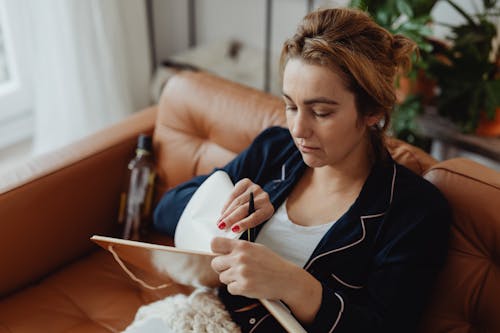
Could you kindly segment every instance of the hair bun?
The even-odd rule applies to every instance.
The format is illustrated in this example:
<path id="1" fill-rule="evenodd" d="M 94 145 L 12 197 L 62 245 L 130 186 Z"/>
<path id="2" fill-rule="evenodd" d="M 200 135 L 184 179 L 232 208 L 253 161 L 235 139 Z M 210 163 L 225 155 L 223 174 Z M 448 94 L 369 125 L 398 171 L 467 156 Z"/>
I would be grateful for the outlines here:
<path id="1" fill-rule="evenodd" d="M 418 55 L 418 48 L 415 42 L 408 38 L 399 34 L 395 34 L 397 35 L 393 35 L 392 46 L 392 58 L 395 66 L 401 69 L 405 72 L 409 71 L 411 67 L 411 56 L 414 52 Z"/>

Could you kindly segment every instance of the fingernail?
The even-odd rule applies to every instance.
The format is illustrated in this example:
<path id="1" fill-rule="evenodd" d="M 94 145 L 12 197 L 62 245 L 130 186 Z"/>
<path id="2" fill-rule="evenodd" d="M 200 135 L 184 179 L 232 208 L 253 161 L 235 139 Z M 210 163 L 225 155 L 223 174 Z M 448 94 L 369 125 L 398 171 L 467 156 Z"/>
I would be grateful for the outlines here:
<path id="1" fill-rule="evenodd" d="M 218 228 L 222 230 L 226 228 L 226 226 L 225 222 L 221 221 L 223 222 L 221 222 L 218 224 Z"/>
<path id="2" fill-rule="evenodd" d="M 239 232 L 240 228 L 238 225 L 234 225 L 236 226 L 233 226 L 231 230 L 233 230 L 231 231 L 235 233 Z"/>

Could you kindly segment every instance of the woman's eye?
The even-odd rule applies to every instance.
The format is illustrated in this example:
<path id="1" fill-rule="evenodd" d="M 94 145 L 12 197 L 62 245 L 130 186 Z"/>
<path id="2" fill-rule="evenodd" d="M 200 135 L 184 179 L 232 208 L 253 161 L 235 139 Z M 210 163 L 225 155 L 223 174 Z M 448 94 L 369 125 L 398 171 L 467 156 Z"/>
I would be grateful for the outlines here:
<path id="1" fill-rule="evenodd" d="M 314 112 L 314 116 L 319 118 L 323 118 L 327 117 L 333 113 L 330 112 Z"/>
<path id="2" fill-rule="evenodd" d="M 295 111 L 298 109 L 294 106 L 287 105 L 285 108 L 285 111 Z"/>

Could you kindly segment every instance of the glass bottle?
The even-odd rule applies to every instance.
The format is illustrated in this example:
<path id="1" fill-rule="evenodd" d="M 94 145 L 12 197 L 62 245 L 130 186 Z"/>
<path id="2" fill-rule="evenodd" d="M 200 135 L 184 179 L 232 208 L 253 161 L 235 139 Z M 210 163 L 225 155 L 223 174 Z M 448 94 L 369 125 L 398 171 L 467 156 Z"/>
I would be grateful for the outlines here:
<path id="1" fill-rule="evenodd" d="M 118 223 L 123 224 L 122 235 L 124 239 L 138 240 L 144 237 L 151 223 L 151 208 L 154 190 L 155 174 L 154 161 L 152 151 L 152 139 L 150 135 L 141 134 L 138 139 L 135 157 L 128 163 L 128 183 L 125 190 L 122 192 L 120 200 L 120 209 L 118 219 Z"/>

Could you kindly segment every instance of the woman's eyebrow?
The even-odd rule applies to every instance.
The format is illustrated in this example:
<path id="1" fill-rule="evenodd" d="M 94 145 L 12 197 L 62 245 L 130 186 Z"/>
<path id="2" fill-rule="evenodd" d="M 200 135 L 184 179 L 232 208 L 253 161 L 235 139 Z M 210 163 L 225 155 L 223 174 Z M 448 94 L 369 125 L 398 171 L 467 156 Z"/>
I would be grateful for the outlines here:
<path id="1" fill-rule="evenodd" d="M 313 104 L 329 104 L 336 105 L 340 104 L 336 101 L 332 99 L 330 99 L 326 97 L 318 97 L 314 98 L 308 99 L 304 101 L 304 104 L 308 105 Z"/>
<path id="2" fill-rule="evenodd" d="M 282 96 L 290 101 L 294 102 L 293 101 L 285 92 L 284 92 L 282 92 Z"/>
<path id="3" fill-rule="evenodd" d="M 336 105 L 340 104 L 336 101 L 332 99 L 325 97 L 316 97 L 314 98 L 308 99 L 303 102 L 305 105 L 318 104 L 326 104 Z M 283 92 L 282 95 L 285 98 L 293 102 L 293 101 L 287 94 Z"/>

